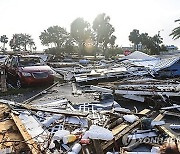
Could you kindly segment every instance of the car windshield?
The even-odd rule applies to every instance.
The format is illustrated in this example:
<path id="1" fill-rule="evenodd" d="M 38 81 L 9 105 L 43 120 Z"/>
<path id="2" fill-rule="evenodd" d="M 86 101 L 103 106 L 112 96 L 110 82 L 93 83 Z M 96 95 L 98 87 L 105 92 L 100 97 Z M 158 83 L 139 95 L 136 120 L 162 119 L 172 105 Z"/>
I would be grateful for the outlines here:
<path id="1" fill-rule="evenodd" d="M 23 67 L 30 66 L 40 66 L 45 65 L 44 61 L 39 57 L 19 57 L 19 66 Z"/>

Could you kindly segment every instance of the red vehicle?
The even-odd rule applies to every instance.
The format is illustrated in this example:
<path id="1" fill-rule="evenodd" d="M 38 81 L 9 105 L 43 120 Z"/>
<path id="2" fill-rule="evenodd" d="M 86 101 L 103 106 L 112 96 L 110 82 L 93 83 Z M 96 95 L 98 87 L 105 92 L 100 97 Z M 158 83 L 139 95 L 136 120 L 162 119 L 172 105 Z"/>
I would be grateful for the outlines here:
<path id="1" fill-rule="evenodd" d="M 35 55 L 28 55 L 22 56 L 24 55 L 17 55 L 19 56 L 14 56 L 10 57 L 5 61 L 4 65 L 7 76 L 7 81 L 13 85 L 18 88 L 20 88 L 23 86 L 27 86 L 43 84 L 52 84 L 54 81 L 53 70 L 47 65 L 45 63 L 39 56 Z"/>

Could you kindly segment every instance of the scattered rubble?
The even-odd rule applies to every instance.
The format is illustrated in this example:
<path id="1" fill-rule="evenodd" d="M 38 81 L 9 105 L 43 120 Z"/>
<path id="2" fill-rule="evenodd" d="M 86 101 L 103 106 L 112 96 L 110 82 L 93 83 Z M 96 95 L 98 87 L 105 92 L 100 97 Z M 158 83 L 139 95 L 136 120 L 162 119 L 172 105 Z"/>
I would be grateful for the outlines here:
<path id="1" fill-rule="evenodd" d="M 157 72 L 153 67 L 159 65 L 161 59 L 148 56 L 137 52 L 132 55 L 127 56 L 126 59 L 121 59 L 117 62 L 111 61 L 112 63 L 104 62 L 92 65 L 89 61 L 85 66 L 75 64 L 73 65 L 68 64 L 68 69 L 64 68 L 58 68 L 54 67 L 54 70 L 61 74 L 64 79 L 63 83 L 56 82 L 56 83 L 35 95 L 21 102 L 17 102 L 3 99 L 0 100 L 0 153 L 30 153 L 37 154 L 45 153 L 54 154 L 59 153 L 76 154 L 80 153 L 85 154 L 117 154 L 162 153 L 170 149 L 172 153 L 180 153 L 180 142 L 179 138 L 180 132 L 180 122 L 178 118 L 180 117 L 180 107 L 179 103 L 180 91 L 180 78 L 173 78 L 164 80 L 155 78 L 160 69 Z M 61 66 L 63 65 L 53 63 L 52 65 Z M 140 104 L 140 107 L 136 106 L 136 102 Z M 133 104 L 130 109 L 129 102 Z"/>
<path id="2" fill-rule="evenodd" d="M 87 101 L 78 102 L 74 103 L 64 97 L 60 96 L 58 92 L 66 87 L 71 86 L 72 89 L 70 90 L 72 97 L 76 98 L 75 93 L 73 92 L 75 84 L 68 83 L 64 84 L 55 84 L 39 95 L 36 96 L 29 99 L 23 103 L 19 103 L 5 100 L 0 100 L 1 110 L 1 119 L 0 123 L 1 127 L 1 151 L 10 151 L 16 153 L 20 153 L 24 151 L 29 151 L 32 153 L 109 153 L 130 153 L 139 146 L 147 145 L 154 149 L 155 145 L 159 150 L 169 137 L 173 139 L 178 138 L 178 134 L 173 131 L 175 127 L 178 131 L 178 124 L 166 126 L 166 119 L 162 118 L 168 115 L 164 114 L 167 110 L 174 110 L 176 106 L 167 108 L 163 108 L 159 111 L 154 111 L 149 109 L 145 109 L 141 111 L 134 110 L 130 110 L 127 108 L 121 107 L 121 104 L 116 102 L 112 94 L 110 91 L 97 92 L 97 94 L 84 92 L 82 88 L 81 97 L 87 98 Z M 11 129 L 16 130 L 16 138 L 12 138 L 11 133 Z M 42 101 L 46 96 L 51 98 L 50 100 Z M 9 125 L 7 121 L 11 121 L 11 126 L 7 127 Z M 145 148 L 149 153 L 152 152 Z M 93 95 L 90 97 L 88 99 L 88 95 Z M 5 137 L 10 135 L 11 137 Z"/>

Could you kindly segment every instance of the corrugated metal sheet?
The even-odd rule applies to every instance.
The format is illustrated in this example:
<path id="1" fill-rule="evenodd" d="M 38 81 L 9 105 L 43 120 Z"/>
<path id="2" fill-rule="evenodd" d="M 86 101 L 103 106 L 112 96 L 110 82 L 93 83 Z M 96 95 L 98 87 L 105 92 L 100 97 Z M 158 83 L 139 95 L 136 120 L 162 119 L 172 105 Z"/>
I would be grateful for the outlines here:
<path id="1" fill-rule="evenodd" d="M 180 60 L 180 57 L 173 57 L 171 58 L 163 59 L 161 60 L 155 65 L 154 70 L 157 71 L 161 70 L 165 68 L 167 68 L 171 66 L 179 60 Z"/>

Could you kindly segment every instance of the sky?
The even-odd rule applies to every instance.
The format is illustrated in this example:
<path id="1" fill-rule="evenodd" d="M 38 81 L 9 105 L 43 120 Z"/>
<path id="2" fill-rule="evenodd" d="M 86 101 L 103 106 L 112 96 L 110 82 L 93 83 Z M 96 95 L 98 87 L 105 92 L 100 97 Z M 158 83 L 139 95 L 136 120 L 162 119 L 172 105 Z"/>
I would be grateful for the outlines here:
<path id="1" fill-rule="evenodd" d="M 35 42 L 37 47 L 37 50 L 41 51 L 47 47 L 43 46 L 42 47 L 39 37 L 42 32 L 51 26 L 57 25 L 64 28 L 70 33 L 70 25 L 76 18 L 81 17 L 92 25 L 93 21 L 98 14 L 104 13 L 110 17 L 110 22 L 115 29 L 114 35 L 117 37 L 116 44 L 120 46 L 125 47 L 132 45 L 128 37 L 130 33 L 134 29 L 138 29 L 140 33 L 148 33 L 149 36 L 153 36 L 159 32 L 160 30 L 160 34 L 163 39 L 163 44 L 168 45 L 176 45 L 180 50 L 180 39 L 174 40 L 169 35 L 175 27 L 179 26 L 179 22 L 173 22 L 177 19 L 180 19 L 180 0 L 0 0 L 0 36 L 4 35 L 8 36 L 9 40 L 12 39 L 13 34 L 21 33 L 25 33 L 31 35 Z"/>

